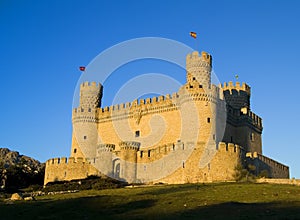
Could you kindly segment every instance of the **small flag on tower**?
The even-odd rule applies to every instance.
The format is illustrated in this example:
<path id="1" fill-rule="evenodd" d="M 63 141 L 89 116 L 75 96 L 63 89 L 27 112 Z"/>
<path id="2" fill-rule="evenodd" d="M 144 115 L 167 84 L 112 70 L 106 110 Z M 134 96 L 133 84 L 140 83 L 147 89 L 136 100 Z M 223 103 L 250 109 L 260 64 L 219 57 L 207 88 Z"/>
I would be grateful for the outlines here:
<path id="1" fill-rule="evenodd" d="M 85 71 L 85 67 L 83 66 L 81 66 L 79 67 L 80 71 Z"/>
<path id="2" fill-rule="evenodd" d="M 197 37 L 197 33 L 195 32 L 190 32 L 190 36 L 194 38 L 195 40 Z"/>

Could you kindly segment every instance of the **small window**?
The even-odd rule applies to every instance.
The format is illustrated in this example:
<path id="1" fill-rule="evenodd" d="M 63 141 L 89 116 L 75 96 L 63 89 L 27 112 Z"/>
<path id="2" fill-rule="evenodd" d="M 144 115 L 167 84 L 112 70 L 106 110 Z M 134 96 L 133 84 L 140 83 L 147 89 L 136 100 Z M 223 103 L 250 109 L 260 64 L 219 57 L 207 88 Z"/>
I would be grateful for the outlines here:
<path id="1" fill-rule="evenodd" d="M 87 138 L 87 136 L 84 136 L 83 139 L 86 140 Z"/>
<path id="2" fill-rule="evenodd" d="M 231 135 L 230 142 L 233 143 L 233 137 Z"/>
<path id="3" fill-rule="evenodd" d="M 91 112 L 91 108 L 90 109 L 89 107 L 88 112 Z"/>
<path id="4" fill-rule="evenodd" d="M 143 151 L 140 152 L 140 156 L 142 159 L 143 155 Z"/>
<path id="5" fill-rule="evenodd" d="M 194 78 L 193 76 L 193 80 L 196 80 L 195 76 Z"/>
<path id="6" fill-rule="evenodd" d="M 84 109 L 81 109 L 81 112 L 84 112 Z"/>
<path id="7" fill-rule="evenodd" d="M 182 167 L 183 168 L 185 168 L 185 162 L 183 160 Z"/>
<path id="8" fill-rule="evenodd" d="M 208 124 L 209 122 L 210 124 L 211 120 L 208 116 L 207 121 Z"/>
<path id="9" fill-rule="evenodd" d="M 191 85 L 188 87 L 193 88 L 193 86 Z"/>
<path id="10" fill-rule="evenodd" d="M 151 150 L 148 150 L 148 157 L 152 156 L 151 155 Z"/>
<path id="11" fill-rule="evenodd" d="M 253 141 L 254 141 L 254 133 L 251 133 L 250 136 L 250 140 Z"/>
<path id="12" fill-rule="evenodd" d="M 140 131 L 135 131 L 135 137 L 139 137 L 140 135 Z"/>
<path id="13" fill-rule="evenodd" d="M 203 88 L 203 86 L 201 85 L 199 85 L 199 88 Z"/>
<path id="14" fill-rule="evenodd" d="M 213 134 L 213 140 L 217 139 L 216 138 L 215 134 Z"/>
<path id="15" fill-rule="evenodd" d="M 73 152 L 76 153 L 77 151 L 76 147 Z"/>

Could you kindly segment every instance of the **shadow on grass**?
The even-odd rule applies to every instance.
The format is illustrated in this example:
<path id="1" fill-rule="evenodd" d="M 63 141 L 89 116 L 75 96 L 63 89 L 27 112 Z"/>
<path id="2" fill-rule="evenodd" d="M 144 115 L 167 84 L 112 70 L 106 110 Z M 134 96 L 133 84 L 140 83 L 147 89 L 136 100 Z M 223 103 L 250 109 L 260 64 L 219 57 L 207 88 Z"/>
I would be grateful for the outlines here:
<path id="1" fill-rule="evenodd" d="M 143 192 L 139 193 L 136 194 L 138 195 L 160 195 L 173 193 L 184 192 L 190 192 L 194 190 L 201 190 L 214 187 L 214 185 L 209 185 L 201 184 L 195 185 L 197 184 L 188 184 L 184 185 L 172 185 L 164 187 L 161 187 L 157 186 L 157 188 L 148 188 L 150 189 L 145 188 L 145 189 Z"/>
<path id="2" fill-rule="evenodd" d="M 282 201 L 267 203 L 250 203 L 228 202 L 210 205 L 199 204 L 199 206 L 190 208 L 188 203 L 186 206 L 177 206 L 174 208 L 173 204 L 168 205 L 152 198 L 142 198 L 126 197 L 121 195 L 115 196 L 102 195 L 104 196 L 84 197 L 78 198 L 47 201 L 19 202 L 8 205 L 0 205 L 0 219 L 61 219 L 65 220 L 70 219 L 74 220 L 77 219 L 273 219 L 300 219 L 300 201 L 290 202 L 286 201 Z M 176 198 L 178 201 L 182 198 Z M 180 189 L 186 189 L 184 187 Z"/>
<path id="3" fill-rule="evenodd" d="M 190 209 L 186 208 L 181 211 L 173 213 L 161 219 L 273 219 L 300 219 L 300 202 L 289 202 L 281 201 L 283 202 L 261 203 L 249 203 L 229 202 L 223 203 L 207 206 L 200 206 L 196 208 Z"/>
<path id="4" fill-rule="evenodd" d="M 0 204 L 0 219 L 6 219 L 4 220 L 15 219 L 88 219 L 115 219 L 121 216 L 131 215 L 140 210 L 150 208 L 156 204 L 156 200 L 150 199 L 146 199 L 130 201 L 126 201 L 124 197 L 116 196 L 110 197 L 112 196 L 96 196 L 92 197 L 84 197 L 78 198 L 57 200 L 53 201 L 44 200 L 28 202 L 23 201 L 12 204 Z"/>

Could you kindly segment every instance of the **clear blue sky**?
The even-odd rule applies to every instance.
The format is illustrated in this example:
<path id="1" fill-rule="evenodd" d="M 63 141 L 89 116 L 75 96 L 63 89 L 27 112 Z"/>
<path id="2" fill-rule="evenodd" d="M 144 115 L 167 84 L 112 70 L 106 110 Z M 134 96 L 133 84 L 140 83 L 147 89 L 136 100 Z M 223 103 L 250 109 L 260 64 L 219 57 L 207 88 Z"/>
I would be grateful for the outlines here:
<path id="1" fill-rule="evenodd" d="M 300 63 L 299 59 L 300 43 L 300 1 L 270 1 L 230 1 L 154 1 L 113 1 L 45 0 L 41 1 L 25 0 L 14 1 L 8 0 L 0 0 L 0 53 L 1 75 L 0 98 L 1 102 L 0 127 L 0 145 L 36 158 L 43 162 L 49 158 L 69 155 L 71 140 L 71 116 L 73 93 L 80 74 L 78 66 L 87 64 L 102 51 L 120 42 L 134 38 L 151 36 L 168 38 L 185 43 L 191 47 L 195 46 L 188 32 L 193 31 L 198 33 L 199 49 L 212 53 L 214 70 L 222 83 L 233 80 L 235 74 L 239 74 L 239 79 L 248 83 L 252 88 L 252 110 L 263 118 L 264 125 L 263 138 L 263 154 L 290 166 L 291 177 L 300 178 L 300 149 L 299 138 L 300 107 L 298 86 L 300 79 Z M 144 71 L 152 66 L 147 63 L 135 66 L 136 73 Z M 104 100 L 106 105 L 111 100 Z M 126 74 L 125 67 L 122 75 Z M 103 86 L 113 85 L 108 83 Z"/>

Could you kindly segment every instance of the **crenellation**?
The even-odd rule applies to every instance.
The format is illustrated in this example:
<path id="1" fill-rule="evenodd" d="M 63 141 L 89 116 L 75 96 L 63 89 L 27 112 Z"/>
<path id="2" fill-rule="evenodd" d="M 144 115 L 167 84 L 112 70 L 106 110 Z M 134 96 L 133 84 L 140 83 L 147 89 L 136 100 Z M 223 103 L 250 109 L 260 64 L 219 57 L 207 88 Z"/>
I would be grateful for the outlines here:
<path id="1" fill-rule="evenodd" d="M 229 83 L 224 82 L 223 87 L 220 83 L 219 86 L 219 87 L 223 89 L 224 91 L 228 90 L 230 93 L 231 95 L 234 92 L 238 92 L 236 93 L 240 94 L 240 91 L 244 91 L 245 92 L 249 95 L 251 94 L 251 89 L 249 85 L 248 85 L 244 82 L 243 81 L 242 86 L 241 86 L 240 82 L 236 82 L 234 86 L 234 83 L 231 81 L 227 82 Z"/>

